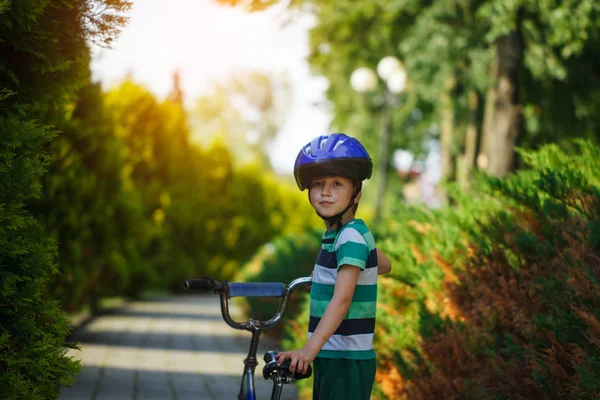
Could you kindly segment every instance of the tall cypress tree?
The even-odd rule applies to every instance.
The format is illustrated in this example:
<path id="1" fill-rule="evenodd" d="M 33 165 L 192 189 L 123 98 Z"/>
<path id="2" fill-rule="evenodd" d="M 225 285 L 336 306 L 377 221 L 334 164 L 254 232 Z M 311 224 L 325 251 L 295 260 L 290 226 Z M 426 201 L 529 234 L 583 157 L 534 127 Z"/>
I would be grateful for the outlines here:
<path id="1" fill-rule="evenodd" d="M 49 161 L 44 146 L 58 133 L 42 122 L 46 116 L 61 108 L 75 89 L 86 83 L 89 72 L 89 52 L 87 41 L 94 38 L 106 44 L 124 20 L 118 14 L 129 6 L 128 1 L 90 0 L 34 0 L 23 2 L 0 1 L 0 321 L 0 399 L 52 399 L 58 396 L 61 385 L 69 383 L 78 368 L 77 364 L 65 356 L 65 340 L 69 327 L 68 321 L 56 302 L 45 299 L 42 293 L 50 276 L 57 272 L 56 257 L 56 243 L 49 239 L 41 226 L 26 208 L 26 203 L 40 195 L 40 179 Z"/>
<path id="2" fill-rule="evenodd" d="M 47 163 L 48 159 L 43 150 L 45 143 L 53 136 L 53 130 L 27 119 L 25 107 L 13 106 L 8 109 L 0 109 L 0 237 L 0 318 L 3 322 L 0 328 L 0 397 L 4 399 L 17 399 L 28 398 L 39 399 L 56 397 L 59 384 L 66 384 L 77 370 L 77 364 L 64 356 L 64 339 L 68 332 L 69 324 L 65 316 L 59 309 L 57 303 L 43 298 L 41 294 L 49 277 L 58 270 L 55 263 L 56 245 L 44 235 L 41 225 L 24 209 L 24 202 L 40 194 L 39 179 Z"/>

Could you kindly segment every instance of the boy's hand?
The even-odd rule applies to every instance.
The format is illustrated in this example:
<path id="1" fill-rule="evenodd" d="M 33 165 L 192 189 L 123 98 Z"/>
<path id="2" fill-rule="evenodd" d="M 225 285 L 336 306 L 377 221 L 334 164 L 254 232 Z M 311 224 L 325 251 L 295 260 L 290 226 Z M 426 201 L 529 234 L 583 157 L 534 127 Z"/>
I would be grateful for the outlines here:
<path id="1" fill-rule="evenodd" d="M 390 272 L 391 270 L 391 262 L 385 253 L 378 248 L 376 249 L 378 261 L 378 275 L 386 274 Z"/>
<path id="2" fill-rule="evenodd" d="M 316 356 L 317 355 L 305 348 L 294 351 L 290 351 L 282 352 L 278 353 L 275 358 L 280 366 L 287 358 L 291 359 L 291 363 L 289 369 L 291 373 L 295 373 L 297 371 L 303 374 L 305 374 L 309 366 Z"/>

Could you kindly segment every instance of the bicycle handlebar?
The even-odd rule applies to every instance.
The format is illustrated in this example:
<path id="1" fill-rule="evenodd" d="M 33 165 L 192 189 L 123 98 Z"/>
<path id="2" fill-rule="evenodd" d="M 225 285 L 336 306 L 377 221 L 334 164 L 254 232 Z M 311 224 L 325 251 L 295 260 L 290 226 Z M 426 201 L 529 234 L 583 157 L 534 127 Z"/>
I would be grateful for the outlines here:
<path id="1" fill-rule="evenodd" d="M 257 328 L 266 329 L 271 327 L 278 323 L 283 316 L 287 307 L 288 300 L 293 291 L 297 286 L 310 284 L 312 281 L 312 277 L 305 277 L 296 279 L 286 286 L 282 283 L 264 282 L 254 282 L 250 283 L 236 282 L 229 283 L 226 281 L 220 282 L 216 281 L 210 277 L 202 277 L 204 278 L 185 280 L 184 287 L 191 290 L 197 290 L 212 291 L 220 295 L 222 316 L 226 323 L 234 329 L 246 330 L 250 331 Z M 234 297 L 278 297 L 282 298 L 279 309 L 275 315 L 267 321 L 261 321 L 251 320 L 243 322 L 234 321 L 231 317 L 229 312 L 228 299 Z"/>
<path id="2" fill-rule="evenodd" d="M 282 283 L 228 283 L 228 295 L 230 298 L 235 297 L 283 297 L 285 290 L 285 285 Z"/>
<path id="3" fill-rule="evenodd" d="M 209 277 L 202 277 L 204 278 L 186 280 L 184 283 L 184 288 L 192 290 L 199 290 L 210 291 L 215 289 L 216 285 L 215 281 Z"/>

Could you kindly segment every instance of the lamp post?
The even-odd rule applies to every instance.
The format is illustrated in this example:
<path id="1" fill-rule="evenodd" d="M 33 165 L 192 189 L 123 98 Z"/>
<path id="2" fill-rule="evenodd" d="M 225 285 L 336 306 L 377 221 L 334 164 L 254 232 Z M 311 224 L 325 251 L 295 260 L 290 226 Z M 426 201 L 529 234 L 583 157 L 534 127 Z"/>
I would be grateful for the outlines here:
<path id="1" fill-rule="evenodd" d="M 391 108 L 397 105 L 397 96 L 404 92 L 406 85 L 407 75 L 400 61 L 395 56 L 386 56 L 379 61 L 376 68 L 377 74 L 371 69 L 367 67 L 361 67 L 356 69 L 352 74 L 350 78 L 351 87 L 358 93 L 367 93 L 376 90 L 379 85 L 380 80 L 384 83 L 383 88 L 383 94 L 381 104 L 381 136 L 379 142 L 379 155 L 377 177 L 377 187 L 375 213 L 375 222 L 379 222 L 381 217 L 383 205 L 383 200 L 387 184 L 387 179 L 389 163 L 389 148 L 392 129 Z"/>

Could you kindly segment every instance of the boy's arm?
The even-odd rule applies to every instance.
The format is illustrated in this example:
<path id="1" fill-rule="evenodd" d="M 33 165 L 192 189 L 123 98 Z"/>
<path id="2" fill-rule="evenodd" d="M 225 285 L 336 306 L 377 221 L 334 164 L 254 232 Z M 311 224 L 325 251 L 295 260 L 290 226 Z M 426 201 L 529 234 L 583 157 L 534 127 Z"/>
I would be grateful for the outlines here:
<path id="1" fill-rule="evenodd" d="M 349 309 L 357 282 L 361 271 L 359 267 L 350 265 L 342 265 L 339 269 L 336 280 L 333 297 L 327 306 L 319 323 L 308 341 L 301 350 L 279 353 L 276 357 L 279 363 L 283 362 L 286 358 L 291 358 L 290 372 L 298 371 L 305 373 L 308 367 L 325 343 L 333 334 L 337 329 L 346 315 Z"/>
<path id="2" fill-rule="evenodd" d="M 304 347 L 314 351 L 316 355 L 325 343 L 333 334 L 337 329 L 346 315 L 350 306 L 357 282 L 361 271 L 359 267 L 348 265 L 342 265 L 339 269 L 332 299 L 327 306 L 320 321 L 311 337 Z"/>
<path id="3" fill-rule="evenodd" d="M 377 251 L 378 267 L 377 265 L 378 271 L 378 275 L 386 274 L 390 272 L 391 270 L 391 262 L 384 252 L 377 248 L 376 251 Z"/>

